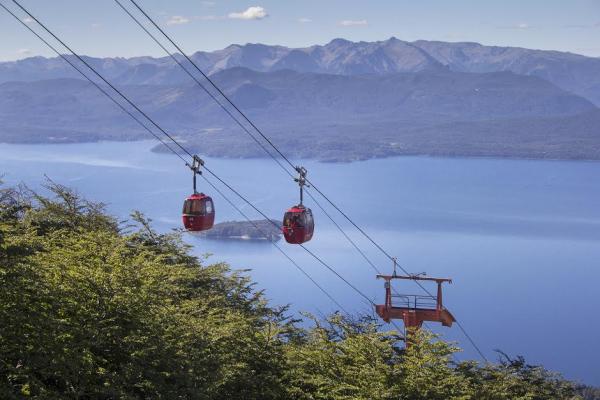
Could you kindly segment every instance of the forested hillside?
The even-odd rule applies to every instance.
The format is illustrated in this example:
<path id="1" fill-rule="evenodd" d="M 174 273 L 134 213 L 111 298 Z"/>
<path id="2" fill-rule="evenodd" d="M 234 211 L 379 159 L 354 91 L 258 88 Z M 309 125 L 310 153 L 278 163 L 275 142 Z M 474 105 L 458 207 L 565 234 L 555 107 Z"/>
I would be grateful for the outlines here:
<path id="1" fill-rule="evenodd" d="M 243 68 L 233 68 L 214 74 L 214 80 L 249 117 L 290 157 L 318 159 L 324 161 L 347 161 L 403 155 L 481 156 L 600 160 L 600 134 L 597 127 L 600 111 L 589 101 L 560 89 L 540 78 L 518 75 L 510 72 L 470 73 L 445 71 L 352 76 L 300 73 L 292 71 L 258 72 Z M 106 140 L 140 140 L 152 137 L 86 81 L 75 79 L 59 79 L 30 82 L 0 83 L 0 142 L 17 143 L 67 143 Z M 120 88 L 166 129 L 187 142 L 192 149 L 200 154 L 221 157 L 264 157 L 264 153 L 199 87 L 189 85 L 124 85 Z"/>
<path id="2" fill-rule="evenodd" d="M 77 399 L 385 399 L 579 399 L 576 386 L 541 367 L 528 365 L 523 359 L 501 356 L 499 363 L 483 365 L 471 361 L 455 363 L 451 355 L 460 349 L 425 332 L 414 337 L 414 344 L 406 351 L 397 333 L 365 316 L 331 315 L 325 320 L 305 316 L 312 323 L 299 326 L 283 307 L 271 305 L 243 272 L 232 271 L 227 265 L 194 258 L 178 234 L 158 234 L 141 215 L 134 213 L 130 222 L 119 222 L 105 213 L 102 205 L 89 202 L 64 187 L 49 183 L 49 198 L 23 188 L 0 188 L 0 399 Z M 586 389 L 590 399 L 594 390 Z"/>

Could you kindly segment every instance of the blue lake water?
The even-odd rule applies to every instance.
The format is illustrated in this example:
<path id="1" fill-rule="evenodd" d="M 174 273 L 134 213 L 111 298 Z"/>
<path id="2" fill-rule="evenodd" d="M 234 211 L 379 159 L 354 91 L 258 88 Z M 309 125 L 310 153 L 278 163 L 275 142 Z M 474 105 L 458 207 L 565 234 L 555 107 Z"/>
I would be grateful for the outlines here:
<path id="1" fill-rule="evenodd" d="M 309 169 L 309 177 L 410 272 L 454 278 L 454 284 L 446 287 L 445 303 L 490 359 L 496 359 L 495 348 L 512 355 L 523 355 L 532 363 L 539 363 L 584 383 L 600 385 L 600 299 L 600 163 L 581 162 L 405 157 L 343 164 L 325 164 L 312 161 L 302 162 Z M 134 209 L 144 212 L 162 232 L 180 226 L 181 203 L 191 190 L 191 174 L 174 155 L 150 153 L 151 142 L 60 145 L 0 145 L 0 170 L 7 185 L 22 182 L 38 189 L 46 174 L 57 182 L 74 188 L 90 199 L 108 203 L 109 212 L 124 218 Z M 250 268 L 252 276 L 275 304 L 293 304 L 292 309 L 324 314 L 337 309 L 269 243 L 212 241 L 188 236 L 198 254 L 212 253 L 210 260 L 230 262 L 234 268 Z M 280 219 L 285 208 L 297 202 L 297 187 L 270 159 L 230 160 L 207 158 L 207 165 L 272 217 Z M 317 221 L 314 239 L 307 245 L 377 303 L 383 301 L 383 286 L 369 266 L 309 199 Z M 279 242 L 294 259 L 351 311 L 370 311 L 368 303 L 298 248 Z M 382 271 L 391 272 L 391 263 L 343 220 L 337 219 Z M 218 221 L 243 219 L 227 203 L 200 181 L 202 190 L 214 196 Z M 478 357 L 458 328 L 447 329 L 436 328 L 446 339 L 458 341 L 465 350 L 458 359 Z M 410 282 L 398 287 L 399 291 L 420 294 L 418 288 Z M 254 218 L 260 218 L 252 209 L 231 195 L 237 205 Z"/>

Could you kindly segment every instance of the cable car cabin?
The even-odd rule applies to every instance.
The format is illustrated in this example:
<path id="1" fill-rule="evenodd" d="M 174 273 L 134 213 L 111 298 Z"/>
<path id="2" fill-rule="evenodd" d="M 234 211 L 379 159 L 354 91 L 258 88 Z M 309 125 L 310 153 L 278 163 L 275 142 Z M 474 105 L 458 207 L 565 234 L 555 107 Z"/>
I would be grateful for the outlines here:
<path id="1" fill-rule="evenodd" d="M 289 209 L 284 216 L 282 230 L 285 240 L 291 244 L 301 244 L 308 241 L 312 238 L 314 230 L 314 221 L 311 209 L 310 208 L 306 208 L 302 205 L 298 205 Z"/>
<path id="2" fill-rule="evenodd" d="M 208 196 L 202 193 L 194 193 L 185 200 L 183 207 L 183 212 L 182 217 L 184 226 L 188 231 L 197 232 L 207 230 L 213 227 L 215 215 L 214 205 L 212 199 Z"/>

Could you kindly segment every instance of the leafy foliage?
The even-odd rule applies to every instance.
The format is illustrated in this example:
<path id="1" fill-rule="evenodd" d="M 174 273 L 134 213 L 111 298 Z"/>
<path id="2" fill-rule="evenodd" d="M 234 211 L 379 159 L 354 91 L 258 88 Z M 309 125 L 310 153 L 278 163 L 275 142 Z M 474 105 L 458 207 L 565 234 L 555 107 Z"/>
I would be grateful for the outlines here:
<path id="1" fill-rule="evenodd" d="M 575 386 L 540 367 L 527 365 L 523 359 L 504 356 L 498 365 L 479 365 L 473 362 L 453 363 L 450 356 L 459 349 L 425 332 L 415 332 L 406 351 L 396 331 L 385 332 L 372 318 L 333 315 L 323 320 L 307 315 L 311 326 L 300 329 L 284 308 L 272 308 L 243 271 L 232 271 L 225 263 L 209 264 L 190 255 L 189 249 L 177 234 L 157 234 L 143 216 L 134 212 L 131 225 L 125 225 L 105 214 L 103 205 L 88 202 L 69 189 L 50 182 L 51 199 L 22 187 L 0 189 L 0 398 L 72 399 L 141 399 L 145 398 L 184 399 L 443 399 L 575 399 Z"/>
<path id="2" fill-rule="evenodd" d="M 142 229 L 128 234 L 121 233 L 117 222 L 101 213 L 102 206 L 80 200 L 74 193 L 59 186 L 51 186 L 58 200 L 51 200 L 29 192 L 15 196 L 5 192 L 2 213 L 2 253 L 0 316 L 1 326 L 0 351 L 3 398 L 20 393 L 42 398 L 147 398 L 151 397 L 228 398 L 279 398 L 277 381 L 284 362 L 282 342 L 268 335 L 270 323 L 280 324 L 278 311 L 268 308 L 260 293 L 255 293 L 248 279 L 220 264 L 203 267 L 195 258 L 188 255 L 186 246 L 175 235 L 156 235 L 142 219 Z M 21 202 L 19 198 L 34 198 L 35 204 Z"/>
<path id="3" fill-rule="evenodd" d="M 400 354 L 395 347 L 399 338 L 394 332 L 379 332 L 375 323 L 367 318 L 357 321 L 352 321 L 339 315 L 334 315 L 322 322 L 312 317 L 314 327 L 305 333 L 301 341 L 290 346 L 288 353 L 289 370 L 287 372 L 291 399 L 381 399 L 394 398 L 394 382 L 399 375 Z"/>

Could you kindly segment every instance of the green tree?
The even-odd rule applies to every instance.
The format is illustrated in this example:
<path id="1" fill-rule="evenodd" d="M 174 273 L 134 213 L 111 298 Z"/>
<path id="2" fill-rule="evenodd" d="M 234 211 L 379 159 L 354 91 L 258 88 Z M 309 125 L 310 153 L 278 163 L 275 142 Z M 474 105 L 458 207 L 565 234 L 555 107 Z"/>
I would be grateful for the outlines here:
<path id="1" fill-rule="evenodd" d="M 410 400 L 438 400 L 447 399 L 460 400 L 473 398 L 469 387 L 463 376 L 457 374 L 452 365 L 452 355 L 461 349 L 439 339 L 434 335 L 425 330 L 408 332 L 410 344 L 406 347 L 400 368 L 401 372 L 401 377 L 397 391 L 398 398 Z"/>
<path id="2" fill-rule="evenodd" d="M 527 364 L 521 356 L 513 359 L 501 352 L 501 358 L 499 364 L 488 364 L 482 367 L 473 362 L 465 362 L 458 365 L 456 371 L 468 381 L 471 387 L 474 398 L 486 400 L 509 400 L 574 399 L 580 399 L 576 394 L 576 388 L 574 384 L 565 380 L 557 374 L 548 371 L 542 367 Z"/>
<path id="3" fill-rule="evenodd" d="M 314 324 L 313 328 L 305 332 L 301 339 L 290 343 L 287 355 L 289 368 L 287 372 L 290 399 L 308 399 L 331 400 L 354 399 L 394 399 L 394 381 L 399 377 L 399 352 L 396 347 L 399 337 L 393 332 L 380 332 L 376 323 L 369 318 L 354 320 L 335 314 L 324 321 L 320 321 L 309 315 Z"/>
<path id="4" fill-rule="evenodd" d="M 255 291 L 248 278 L 224 264 L 202 265 L 198 259 L 189 255 L 188 249 L 176 234 L 160 235 L 150 229 L 148 223 L 137 214 L 138 229 L 124 233 L 116 221 L 103 213 L 102 205 L 86 202 L 64 187 L 49 185 L 56 198 L 49 199 L 27 191 L 3 191 L 0 230 L 0 385 L 3 398 L 33 397 L 42 398 L 219 398 L 260 399 L 281 398 L 282 389 L 283 343 L 278 337 L 285 328 L 283 311 L 269 308 L 261 293 Z"/>

